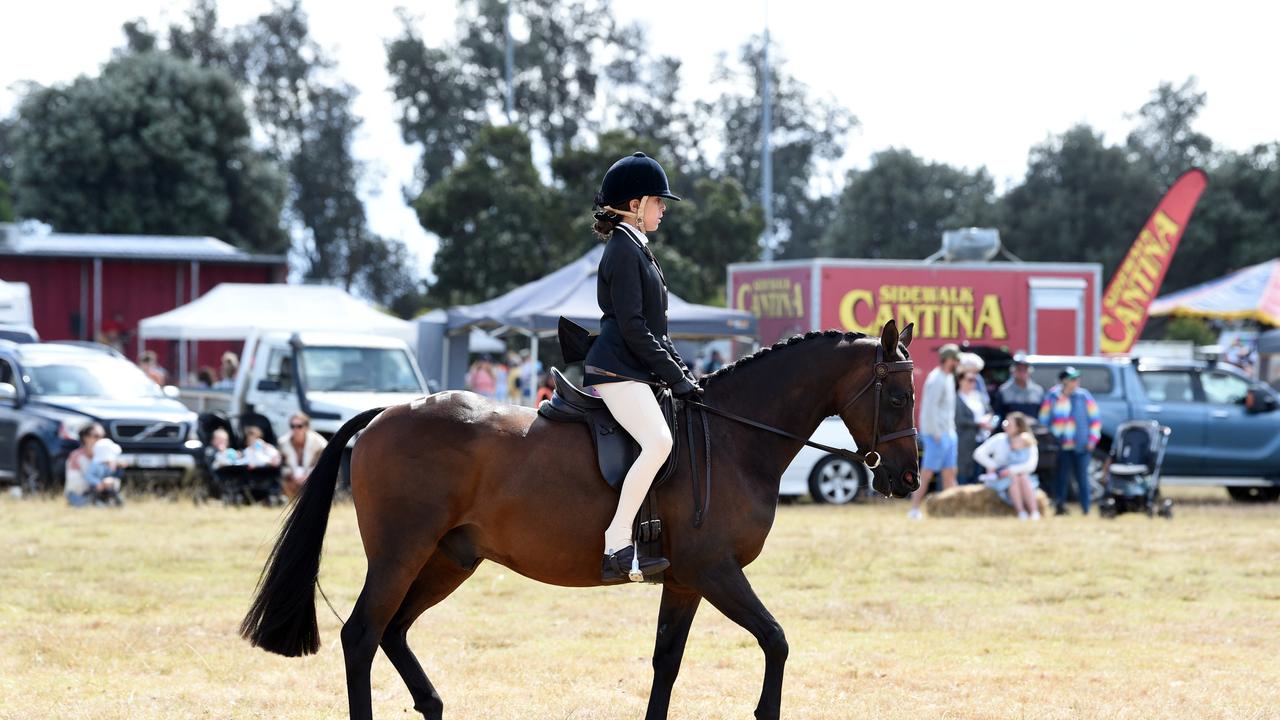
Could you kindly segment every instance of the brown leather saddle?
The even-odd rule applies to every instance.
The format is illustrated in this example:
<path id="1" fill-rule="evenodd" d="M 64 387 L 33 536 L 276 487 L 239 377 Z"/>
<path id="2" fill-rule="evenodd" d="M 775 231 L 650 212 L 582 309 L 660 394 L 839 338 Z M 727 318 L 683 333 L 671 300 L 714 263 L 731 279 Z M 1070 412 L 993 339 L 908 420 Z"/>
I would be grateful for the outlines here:
<path id="1" fill-rule="evenodd" d="M 538 415 L 555 422 L 573 422 L 585 424 L 591 433 L 598 467 L 606 483 L 616 490 L 620 488 L 627 472 L 640 453 L 640 446 L 614 418 L 601 398 L 592 395 L 577 387 L 556 368 L 550 370 L 555 384 L 552 399 L 543 401 L 538 408 Z M 668 391 L 661 390 L 658 399 L 668 426 L 672 431 L 673 449 L 651 487 L 656 487 L 673 473 L 678 452 L 678 437 L 672 399 Z"/>

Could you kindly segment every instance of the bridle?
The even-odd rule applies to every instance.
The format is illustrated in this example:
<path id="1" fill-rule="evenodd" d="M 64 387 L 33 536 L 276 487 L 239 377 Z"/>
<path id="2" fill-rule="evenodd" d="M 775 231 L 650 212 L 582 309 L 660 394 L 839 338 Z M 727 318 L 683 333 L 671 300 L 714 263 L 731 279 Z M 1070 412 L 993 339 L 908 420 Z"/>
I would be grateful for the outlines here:
<path id="1" fill-rule="evenodd" d="M 884 350 L 882 345 L 877 347 L 876 362 L 874 366 L 871 379 L 847 402 L 839 410 L 840 415 L 871 388 L 875 388 L 875 398 L 871 449 L 863 454 L 863 461 L 871 470 L 880 466 L 881 458 L 876 449 L 880 441 L 886 442 L 918 435 L 918 430 L 913 426 L 909 428 L 881 436 L 879 421 L 883 384 L 891 373 L 900 372 L 912 373 L 914 366 L 913 361 L 909 360 L 886 362 L 884 358 Z M 870 460 L 873 455 L 875 458 L 874 463 Z"/>
<path id="2" fill-rule="evenodd" d="M 782 436 L 801 441 L 806 445 L 835 455 L 847 457 L 863 463 L 870 469 L 876 469 L 881 463 L 881 457 L 876 448 L 880 443 L 918 435 L 918 429 L 913 427 L 880 436 L 879 419 L 884 383 L 892 373 L 913 371 L 914 365 L 912 360 L 884 361 L 884 349 L 881 344 L 877 349 L 875 362 L 869 381 L 839 408 L 840 415 L 869 390 L 874 389 L 875 395 L 873 430 L 870 449 L 864 452 L 857 452 L 825 445 L 772 426 L 690 399 L 689 403 L 717 415 Z"/>

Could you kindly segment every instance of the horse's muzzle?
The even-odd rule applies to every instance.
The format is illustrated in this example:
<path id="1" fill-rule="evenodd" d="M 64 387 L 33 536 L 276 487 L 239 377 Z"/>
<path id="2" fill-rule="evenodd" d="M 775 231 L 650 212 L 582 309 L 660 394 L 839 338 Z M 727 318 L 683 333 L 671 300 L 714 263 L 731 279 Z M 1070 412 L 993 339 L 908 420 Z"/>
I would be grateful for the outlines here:
<path id="1" fill-rule="evenodd" d="M 896 498 L 905 498 L 919 488 L 918 474 L 913 470 L 898 471 L 882 466 L 873 472 L 872 487 L 879 493 L 886 496 Z"/>

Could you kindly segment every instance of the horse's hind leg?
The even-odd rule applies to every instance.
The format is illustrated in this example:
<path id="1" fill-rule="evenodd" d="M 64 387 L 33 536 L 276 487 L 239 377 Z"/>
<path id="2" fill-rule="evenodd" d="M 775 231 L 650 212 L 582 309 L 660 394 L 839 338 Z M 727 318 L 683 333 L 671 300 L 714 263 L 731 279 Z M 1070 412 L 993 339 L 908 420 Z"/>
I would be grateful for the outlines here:
<path id="1" fill-rule="evenodd" d="M 381 647 L 406 684 L 414 701 L 414 708 L 428 720 L 441 720 L 443 711 L 442 700 L 407 643 L 407 633 L 414 621 L 427 609 L 443 600 L 472 575 L 478 562 L 473 559 L 457 558 L 443 547 L 430 560 L 414 582 L 403 602 L 383 634 Z M 447 546 L 447 538 L 440 545 Z"/>
<path id="2" fill-rule="evenodd" d="M 370 673 L 371 665 L 386 628 L 394 616 L 419 573 L 435 549 L 435 542 L 426 546 L 412 549 L 412 556 L 370 553 L 369 568 L 364 586 L 348 620 L 341 632 L 346 670 L 350 720 L 372 720 Z"/>

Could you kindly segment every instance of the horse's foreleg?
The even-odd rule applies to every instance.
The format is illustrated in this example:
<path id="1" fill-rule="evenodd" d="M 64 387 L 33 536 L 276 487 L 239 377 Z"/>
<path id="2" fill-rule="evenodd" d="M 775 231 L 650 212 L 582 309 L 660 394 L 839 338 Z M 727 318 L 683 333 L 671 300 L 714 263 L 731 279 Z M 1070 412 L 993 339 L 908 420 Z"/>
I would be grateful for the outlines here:
<path id="1" fill-rule="evenodd" d="M 388 625 L 382 637 L 381 647 L 406 684 L 414 701 L 414 708 L 428 720 L 441 720 L 443 712 L 442 700 L 407 643 L 407 632 L 415 620 L 427 609 L 442 601 L 471 576 L 478 563 L 474 561 L 464 566 L 441 549 L 432 557 L 414 582 L 399 609 Z"/>
<path id="2" fill-rule="evenodd" d="M 727 562 L 701 575 L 698 589 L 706 599 L 729 618 L 753 634 L 765 654 L 765 672 L 761 695 L 755 713 L 756 720 L 774 720 L 779 717 L 784 666 L 789 650 L 783 629 L 759 600 L 740 567 L 734 562 Z"/>
<path id="3" fill-rule="evenodd" d="M 402 557 L 371 557 L 365 583 L 348 620 L 341 631 L 345 662 L 350 720 L 372 720 L 370 668 L 385 629 L 397 611 L 415 579 L 436 547 L 432 542 L 430 546 L 414 551 L 414 558 Z"/>
<path id="4" fill-rule="evenodd" d="M 657 634 L 653 660 L 654 678 L 645 720 L 666 720 L 672 689 L 678 674 L 689 631 L 701 598 L 696 592 L 684 589 L 677 589 L 670 583 L 664 584 L 657 626 Z"/>

